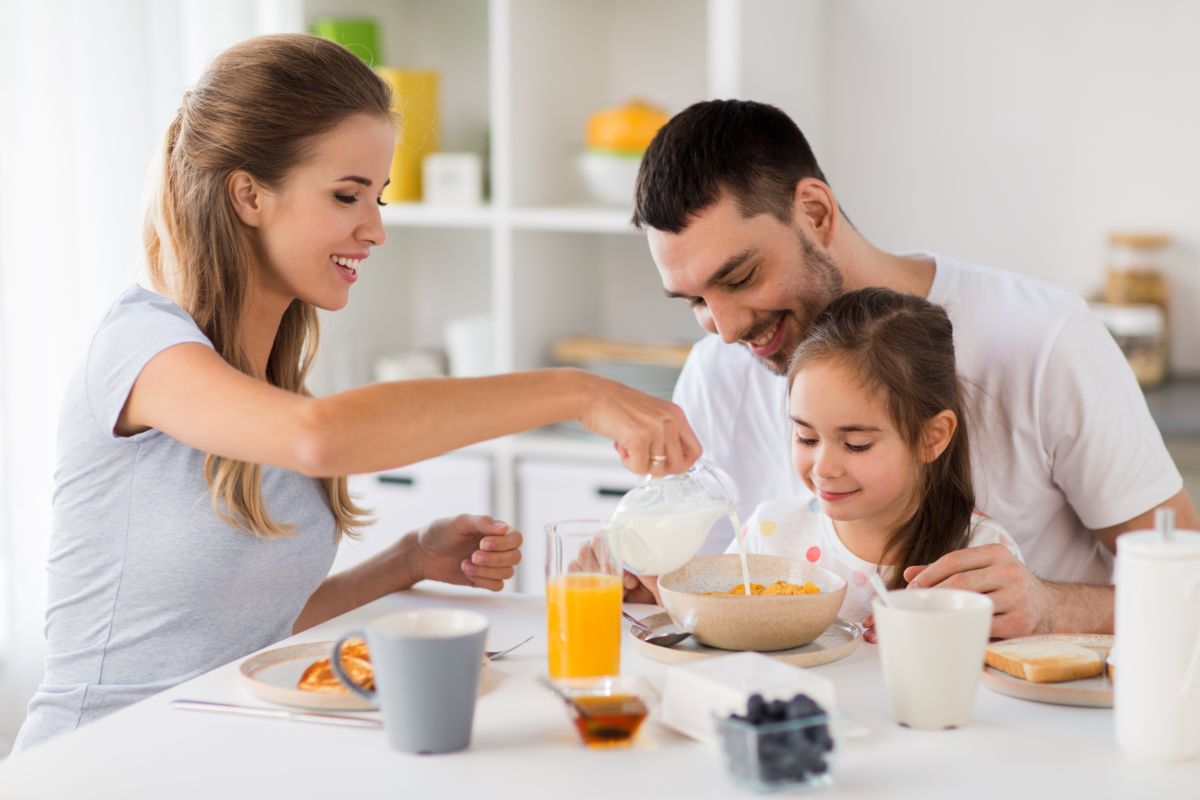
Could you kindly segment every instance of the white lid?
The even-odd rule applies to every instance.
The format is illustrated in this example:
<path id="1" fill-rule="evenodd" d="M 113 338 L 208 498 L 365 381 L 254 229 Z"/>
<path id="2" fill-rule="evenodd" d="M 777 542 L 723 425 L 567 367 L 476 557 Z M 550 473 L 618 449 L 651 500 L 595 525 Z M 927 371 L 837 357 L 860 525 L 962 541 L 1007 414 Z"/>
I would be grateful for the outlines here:
<path id="1" fill-rule="evenodd" d="M 1191 559 L 1200 559 L 1200 532 L 1189 530 L 1174 530 L 1165 541 L 1160 533 L 1154 530 L 1132 532 L 1120 535 L 1116 540 L 1118 556 L 1127 555 L 1136 557 L 1159 558 L 1172 560 Z"/>
<path id="2" fill-rule="evenodd" d="M 1163 311 L 1159 306 L 1152 304 L 1117 305 L 1102 303 L 1089 303 L 1092 311 L 1110 331 L 1115 336 L 1139 336 L 1156 337 L 1163 334 L 1165 325 Z"/>

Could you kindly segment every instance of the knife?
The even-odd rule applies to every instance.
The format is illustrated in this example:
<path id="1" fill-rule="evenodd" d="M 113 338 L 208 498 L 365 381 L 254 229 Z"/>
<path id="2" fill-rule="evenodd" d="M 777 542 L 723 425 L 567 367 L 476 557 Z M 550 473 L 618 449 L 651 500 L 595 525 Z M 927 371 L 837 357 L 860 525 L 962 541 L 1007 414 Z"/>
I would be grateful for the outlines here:
<path id="1" fill-rule="evenodd" d="M 348 715 L 298 711 L 285 709 L 250 706 L 186 699 L 177 699 L 171 702 L 171 707 L 180 710 L 255 716 L 276 719 L 283 719 L 308 723 L 379 729 L 383 726 L 380 720 Z"/>

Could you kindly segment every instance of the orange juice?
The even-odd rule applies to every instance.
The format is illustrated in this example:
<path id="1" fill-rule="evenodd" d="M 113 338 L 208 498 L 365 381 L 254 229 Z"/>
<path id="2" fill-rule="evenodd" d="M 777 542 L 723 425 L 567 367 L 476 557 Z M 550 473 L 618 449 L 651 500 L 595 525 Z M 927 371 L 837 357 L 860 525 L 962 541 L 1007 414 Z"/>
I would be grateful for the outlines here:
<path id="1" fill-rule="evenodd" d="M 550 678 L 564 678 L 619 675 L 621 604 L 623 594 L 620 576 L 590 573 L 572 573 L 551 577 L 547 584 L 549 659 Z"/>

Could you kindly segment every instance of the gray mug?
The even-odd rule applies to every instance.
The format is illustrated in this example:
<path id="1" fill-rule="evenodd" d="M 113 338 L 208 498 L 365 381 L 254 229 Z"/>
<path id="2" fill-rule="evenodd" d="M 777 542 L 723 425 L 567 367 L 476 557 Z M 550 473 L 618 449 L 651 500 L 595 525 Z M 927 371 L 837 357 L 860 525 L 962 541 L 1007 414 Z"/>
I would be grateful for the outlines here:
<path id="1" fill-rule="evenodd" d="M 391 613 L 368 623 L 364 631 L 352 631 L 342 636 L 333 646 L 332 665 L 336 675 L 352 691 L 380 705 L 388 738 L 393 748 L 410 753 L 442 753 L 463 750 L 469 745 L 488 624 L 487 618 L 475 612 L 453 609 L 424 609 Z M 351 681 L 342 668 L 341 651 L 345 641 L 353 636 L 367 639 L 376 690 L 366 690 Z"/>

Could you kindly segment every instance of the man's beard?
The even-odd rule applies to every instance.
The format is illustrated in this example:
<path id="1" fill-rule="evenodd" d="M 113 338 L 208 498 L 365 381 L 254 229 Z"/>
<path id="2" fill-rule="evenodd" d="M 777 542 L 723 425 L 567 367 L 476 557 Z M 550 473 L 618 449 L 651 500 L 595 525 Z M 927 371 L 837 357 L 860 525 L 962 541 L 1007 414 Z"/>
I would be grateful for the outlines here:
<path id="1" fill-rule="evenodd" d="M 776 375 L 786 376 L 794 350 L 804 338 L 815 319 L 832 300 L 844 293 L 844 281 L 841 272 L 831 259 L 816 247 L 798 228 L 796 232 L 800 248 L 799 256 L 805 273 L 805 281 L 797 300 L 798 308 L 788 312 L 778 321 L 783 326 L 789 317 L 796 321 L 797 341 L 783 347 L 769 358 L 758 358 L 761 364 Z M 756 336 L 749 336 L 745 339 L 752 339 Z"/>

